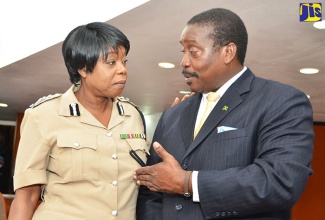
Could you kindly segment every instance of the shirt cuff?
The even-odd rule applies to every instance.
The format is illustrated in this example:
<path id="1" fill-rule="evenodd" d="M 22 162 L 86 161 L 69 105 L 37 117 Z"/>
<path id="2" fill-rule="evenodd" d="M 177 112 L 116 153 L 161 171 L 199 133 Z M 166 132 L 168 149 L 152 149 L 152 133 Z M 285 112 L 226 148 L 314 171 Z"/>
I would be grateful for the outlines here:
<path id="1" fill-rule="evenodd" d="M 200 202 L 198 188 L 198 179 L 197 181 L 198 175 L 198 171 L 193 171 L 192 174 L 192 186 L 193 198 L 193 202 Z"/>

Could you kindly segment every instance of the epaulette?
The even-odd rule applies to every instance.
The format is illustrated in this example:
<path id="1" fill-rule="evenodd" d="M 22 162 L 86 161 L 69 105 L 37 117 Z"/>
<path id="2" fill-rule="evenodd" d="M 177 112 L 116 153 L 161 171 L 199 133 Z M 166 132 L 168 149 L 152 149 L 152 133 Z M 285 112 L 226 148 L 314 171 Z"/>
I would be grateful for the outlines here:
<path id="1" fill-rule="evenodd" d="M 55 93 L 57 94 L 45 96 L 41 98 L 38 99 L 35 103 L 30 105 L 30 106 L 28 107 L 33 108 L 37 106 L 42 103 L 47 101 L 58 97 L 62 95 L 61 93 Z"/>
<path id="2" fill-rule="evenodd" d="M 139 109 L 139 106 L 138 106 L 129 100 L 130 99 L 122 96 L 118 96 L 117 98 L 119 101 L 126 102 L 130 103 L 132 105 L 138 109 Z"/>
<path id="3" fill-rule="evenodd" d="M 134 106 L 135 108 L 139 113 L 141 117 L 143 123 L 144 133 L 146 136 L 146 125 L 144 116 L 140 109 L 140 107 L 131 102 L 129 99 L 122 96 L 118 96 L 117 99 L 122 102 L 127 102 Z M 117 103 L 118 110 L 120 115 L 124 115 L 124 110 L 122 105 L 118 102 Z M 146 140 L 146 137 L 145 138 Z"/>

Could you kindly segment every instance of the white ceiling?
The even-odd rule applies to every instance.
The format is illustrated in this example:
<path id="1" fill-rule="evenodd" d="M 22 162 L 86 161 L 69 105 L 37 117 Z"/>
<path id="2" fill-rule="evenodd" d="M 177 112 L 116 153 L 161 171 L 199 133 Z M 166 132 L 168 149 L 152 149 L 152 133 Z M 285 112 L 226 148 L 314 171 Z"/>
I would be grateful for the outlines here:
<path id="1" fill-rule="evenodd" d="M 67 5 L 56 1 L 54 5 L 40 5 L 33 7 L 27 3 L 21 7 L 13 7 L 22 10 L 14 13 L 19 19 L 19 23 L 11 23 L 12 13 L 5 13 L 9 18 L 2 19 L 3 26 L 11 25 L 13 32 L 9 37 L 15 40 L 10 42 L 0 34 L 0 63 L 5 63 L 0 69 L 0 102 L 6 102 L 10 107 L 0 109 L 0 120 L 15 120 L 18 112 L 22 112 L 39 98 L 46 95 L 65 92 L 70 85 L 68 74 L 64 65 L 61 53 L 61 42 L 70 30 L 75 26 L 93 21 L 106 21 L 122 30 L 127 36 L 131 43 L 131 48 L 128 58 L 128 82 L 123 94 L 139 106 L 146 115 L 159 114 L 171 105 L 176 96 L 182 97 L 177 91 L 188 89 L 181 74 L 181 68 L 179 64 L 182 56 L 179 38 L 181 32 L 189 19 L 194 15 L 202 11 L 215 7 L 227 8 L 237 13 L 245 22 L 249 36 L 248 50 L 245 64 L 258 76 L 275 80 L 292 85 L 308 94 L 314 110 L 314 121 L 325 122 L 325 42 L 325 30 L 318 30 L 313 27 L 311 22 L 299 22 L 299 6 L 300 0 L 292 0 L 288 1 L 278 0 L 164 0 L 138 1 L 131 7 L 139 6 L 120 15 L 115 17 L 116 2 L 126 5 L 136 0 L 100 1 L 93 0 L 89 3 L 76 5 Z M 320 73 L 313 75 L 301 75 L 298 70 L 304 67 L 312 67 L 320 69 Z M 22 50 L 27 53 L 16 62 L 2 60 L 8 55 L 17 53 Z M 161 61 L 176 63 L 176 69 L 160 69 L 156 64 Z M 39 52 L 28 54 L 27 46 L 32 49 L 38 40 L 44 43 Z M 29 15 L 37 14 L 36 18 L 42 23 L 29 21 Z M 7 11 L 0 3 L 1 13 Z M 8 48 L 9 52 L 3 53 L 3 48 Z M 54 41 L 47 40 L 55 35 Z M 325 8 L 325 1 L 316 1 L 321 2 Z M 101 17 L 92 16 L 93 12 Z M 42 30 L 37 34 L 36 29 Z M 322 16 L 325 17 L 325 9 Z"/>

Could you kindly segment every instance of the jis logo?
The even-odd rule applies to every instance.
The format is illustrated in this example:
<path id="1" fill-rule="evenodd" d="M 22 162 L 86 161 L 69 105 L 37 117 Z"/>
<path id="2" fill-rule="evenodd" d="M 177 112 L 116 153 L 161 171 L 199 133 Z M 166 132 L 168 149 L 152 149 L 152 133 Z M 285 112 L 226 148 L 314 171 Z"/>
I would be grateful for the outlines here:
<path id="1" fill-rule="evenodd" d="M 300 3 L 299 11 L 300 17 L 300 22 L 312 22 L 321 21 L 322 19 L 322 3 Z"/>

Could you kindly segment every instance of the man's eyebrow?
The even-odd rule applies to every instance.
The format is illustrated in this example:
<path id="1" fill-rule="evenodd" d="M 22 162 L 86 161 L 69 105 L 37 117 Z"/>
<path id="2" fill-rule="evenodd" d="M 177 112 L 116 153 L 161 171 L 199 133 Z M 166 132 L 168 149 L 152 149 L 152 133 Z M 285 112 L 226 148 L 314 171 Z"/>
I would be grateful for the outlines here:
<path id="1" fill-rule="evenodd" d="M 198 42 L 196 40 L 184 40 L 183 42 L 186 43 L 191 43 L 189 42 L 196 43 Z M 182 43 L 182 41 L 180 41 L 181 45 Z"/>

